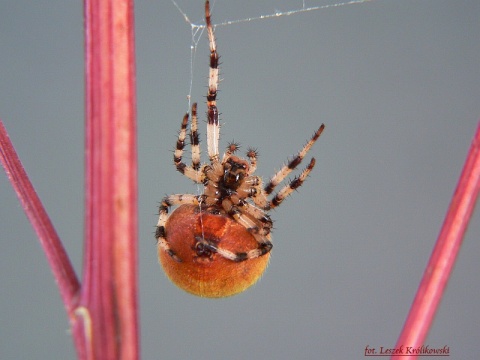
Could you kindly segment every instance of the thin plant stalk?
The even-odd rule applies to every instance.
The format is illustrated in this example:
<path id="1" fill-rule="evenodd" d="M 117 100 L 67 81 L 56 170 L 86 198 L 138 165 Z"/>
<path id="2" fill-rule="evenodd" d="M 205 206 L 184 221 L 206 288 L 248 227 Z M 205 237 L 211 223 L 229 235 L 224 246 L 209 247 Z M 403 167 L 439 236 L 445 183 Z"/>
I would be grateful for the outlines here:
<path id="1" fill-rule="evenodd" d="M 438 307 L 457 257 L 467 227 L 475 206 L 480 188 L 480 121 L 468 153 L 467 158 L 437 241 L 421 281 L 403 329 L 395 347 L 407 346 L 415 349 L 423 345 Z M 401 359 L 401 356 L 392 356 L 392 359 Z"/>
<path id="2" fill-rule="evenodd" d="M 4 126 L 0 119 L 0 160 L 25 212 L 44 250 L 55 280 L 59 287 L 60 294 L 70 319 L 74 318 L 74 310 L 76 306 L 76 301 L 80 289 L 80 285 L 71 263 L 60 239 L 54 227 L 25 170 L 16 152 Z"/>
<path id="3" fill-rule="evenodd" d="M 80 284 L 70 260 L 56 231 L 21 162 L 17 154 L 5 128 L 2 121 L 0 119 L 0 160 L 24 211 L 34 230 L 44 251 L 55 280 L 59 288 L 60 294 L 68 317 L 73 328 L 76 322 L 77 316 L 77 307 L 80 290 Z M 72 329 L 72 335 L 80 360 L 85 358 L 80 354 L 84 354 L 84 333 L 76 329 Z"/>
<path id="4" fill-rule="evenodd" d="M 80 303 L 81 309 L 85 309 L 82 320 L 83 331 L 88 334 L 86 347 L 88 357 L 103 359 L 138 359 L 137 280 L 137 183 L 135 83 L 133 0 L 85 0 L 86 101 L 86 223 L 83 283 Z"/>

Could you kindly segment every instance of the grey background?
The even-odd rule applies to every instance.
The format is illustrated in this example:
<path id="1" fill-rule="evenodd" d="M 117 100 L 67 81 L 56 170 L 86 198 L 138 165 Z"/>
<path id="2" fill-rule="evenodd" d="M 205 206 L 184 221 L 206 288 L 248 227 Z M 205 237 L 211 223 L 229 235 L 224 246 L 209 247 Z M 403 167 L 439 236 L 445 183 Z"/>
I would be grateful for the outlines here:
<path id="1" fill-rule="evenodd" d="M 362 359 L 365 347 L 390 347 L 395 344 L 440 228 L 480 115 L 480 1 L 381 1 L 217 28 L 222 77 L 219 107 L 222 114 L 222 144 L 234 139 L 245 146 L 258 146 L 260 154 L 258 173 L 267 179 L 290 156 L 296 152 L 322 121 L 327 129 L 309 155 L 317 158 L 317 166 L 304 186 L 272 215 L 275 220 L 274 247 L 270 265 L 259 285 L 236 297 L 218 300 L 199 299 L 181 291 L 167 280 L 158 264 L 153 235 L 158 202 L 166 193 L 197 192 L 197 188 L 174 170 L 171 157 L 180 120 L 187 107 L 191 29 L 171 2 L 136 1 L 139 172 L 141 344 L 143 359 Z M 83 221 L 83 126 L 84 116 L 82 6 L 80 1 L 23 1 L 0 3 L 0 116 L 79 273 L 82 261 Z M 64 310 L 45 257 L 5 175 L 0 175 L 0 359 L 71 359 L 75 357 Z M 480 327 L 478 266 L 480 218 L 475 212 L 452 277 L 426 344 L 432 347 L 450 346 L 451 359 L 472 359 L 477 356 Z M 302 7 L 302 1 L 218 1 L 212 14 L 215 23 Z M 206 37 L 201 38 L 196 59 L 192 98 L 200 103 L 203 116 L 208 61 Z M 178 1 L 193 22 L 202 23 L 203 1 Z M 327 1 L 307 1 L 308 6 L 332 3 Z"/>

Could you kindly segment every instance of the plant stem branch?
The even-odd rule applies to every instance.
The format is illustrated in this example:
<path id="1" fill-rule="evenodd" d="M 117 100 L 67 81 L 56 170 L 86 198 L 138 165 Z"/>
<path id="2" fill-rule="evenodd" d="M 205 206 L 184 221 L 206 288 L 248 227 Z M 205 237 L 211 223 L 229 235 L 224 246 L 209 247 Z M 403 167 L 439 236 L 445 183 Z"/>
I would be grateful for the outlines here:
<path id="1" fill-rule="evenodd" d="M 76 303 L 80 285 L 73 268 L 59 237 L 50 220 L 34 188 L 27 175 L 9 138 L 6 129 L 0 119 L 0 160 L 23 208 L 38 237 L 54 276 L 55 280 L 58 285 L 63 302 L 70 319 L 73 319 L 73 313 Z"/>
<path id="2" fill-rule="evenodd" d="M 462 172 L 437 241 L 419 287 L 403 329 L 395 347 L 410 346 L 416 348 L 422 345 L 427 335 L 450 275 L 453 267 L 469 221 L 474 209 L 480 188 L 480 121 L 473 140 Z M 392 359 L 400 359 L 400 356 L 393 356 Z"/>

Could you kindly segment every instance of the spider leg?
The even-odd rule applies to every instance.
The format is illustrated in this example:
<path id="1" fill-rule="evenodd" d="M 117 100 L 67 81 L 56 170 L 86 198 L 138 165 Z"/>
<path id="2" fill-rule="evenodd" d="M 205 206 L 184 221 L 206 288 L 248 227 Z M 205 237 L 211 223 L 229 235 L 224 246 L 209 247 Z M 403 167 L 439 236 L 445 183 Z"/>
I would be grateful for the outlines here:
<path id="1" fill-rule="evenodd" d="M 312 137 L 306 144 L 300 152 L 290 161 L 286 164 L 273 176 L 269 182 L 265 185 L 264 190 L 267 195 L 271 194 L 277 185 L 281 183 L 301 162 L 307 153 L 322 133 L 324 128 L 324 124 L 322 124 Z"/>
<path id="2" fill-rule="evenodd" d="M 210 243 L 210 249 L 217 252 L 222 256 L 235 262 L 239 262 L 259 257 L 264 255 L 271 251 L 273 246 L 271 242 L 270 232 L 272 225 L 272 221 L 268 215 L 262 210 L 243 200 L 241 200 L 233 196 L 222 201 L 222 206 L 232 218 L 247 229 L 255 238 L 258 243 L 258 247 L 247 252 L 237 253 L 217 247 Z"/>
<path id="3" fill-rule="evenodd" d="M 186 176 L 196 183 L 202 183 L 204 179 L 204 175 L 202 171 L 198 169 L 198 165 L 200 158 L 200 153 L 198 141 L 198 134 L 196 130 L 196 124 L 197 120 L 196 115 L 196 102 L 192 107 L 192 117 L 191 136 L 194 141 L 192 144 L 192 166 L 187 166 L 182 160 L 188 123 L 190 114 L 186 113 L 183 118 L 173 158 L 176 169 L 182 174 Z M 194 134 L 196 134 L 196 138 L 195 140 Z"/>
<path id="4" fill-rule="evenodd" d="M 188 204 L 199 205 L 203 200 L 203 195 L 183 194 L 175 194 L 164 197 L 159 208 L 159 218 L 156 229 L 155 236 L 157 240 L 157 245 L 170 255 L 176 262 L 181 262 L 181 260 L 170 247 L 166 237 L 165 225 L 168 219 L 169 215 L 169 209 L 171 206 Z"/>
<path id="5" fill-rule="evenodd" d="M 211 163 L 219 161 L 219 152 L 218 148 L 220 132 L 219 133 L 220 128 L 218 118 L 218 110 L 216 104 L 216 99 L 219 79 L 218 78 L 218 74 L 219 56 L 217 52 L 215 38 L 213 28 L 211 23 L 209 1 L 206 1 L 205 6 L 205 10 L 206 24 L 209 41 L 210 53 L 210 63 L 209 78 L 207 98 L 207 139 L 208 153 Z"/>
<path id="6" fill-rule="evenodd" d="M 243 214 L 255 219 L 259 223 L 261 224 L 261 229 L 260 233 L 264 235 L 268 235 L 273 227 L 273 223 L 269 215 L 263 209 L 248 202 L 243 200 L 239 200 L 238 205 L 242 213 Z"/>
<path id="7" fill-rule="evenodd" d="M 257 234 L 261 237 L 269 234 L 273 225 L 271 218 L 261 209 L 256 207 L 248 202 L 233 195 L 229 199 L 225 199 L 222 203 L 223 208 L 227 211 L 228 215 L 235 219 L 240 224 L 244 226 L 247 230 L 253 234 Z M 261 238 L 259 242 L 262 242 Z"/>
<path id="8" fill-rule="evenodd" d="M 272 199 L 269 203 L 267 207 L 269 210 L 279 206 L 283 201 L 287 197 L 295 190 L 302 185 L 306 178 L 314 167 L 315 163 L 315 159 L 313 157 L 307 167 L 303 170 L 299 176 L 294 178 L 291 182 L 283 187 Z"/>
<path id="9" fill-rule="evenodd" d="M 198 132 L 197 109 L 197 103 L 194 103 L 191 109 L 192 119 L 190 127 L 190 138 L 192 157 L 192 168 L 196 171 L 198 171 L 200 167 L 200 153 L 199 136 Z"/>
<path id="10" fill-rule="evenodd" d="M 272 248 L 272 244 L 270 240 L 270 235 L 265 237 L 265 241 L 260 243 L 258 248 L 250 250 L 247 252 L 235 253 L 231 251 L 220 248 L 214 244 L 210 243 L 207 244 L 207 248 L 212 251 L 216 252 L 223 257 L 235 262 L 240 262 L 260 257 L 270 252 Z"/>

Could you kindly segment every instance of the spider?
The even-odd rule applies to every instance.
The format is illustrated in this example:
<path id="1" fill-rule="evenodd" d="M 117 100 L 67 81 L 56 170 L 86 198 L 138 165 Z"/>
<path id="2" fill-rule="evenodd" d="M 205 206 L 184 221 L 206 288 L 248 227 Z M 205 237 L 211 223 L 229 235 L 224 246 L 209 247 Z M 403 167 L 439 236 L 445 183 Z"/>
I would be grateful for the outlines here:
<path id="1" fill-rule="evenodd" d="M 210 15 L 209 0 L 205 4 L 205 15 L 210 51 L 210 61 L 207 100 L 207 144 L 209 164 L 200 164 L 200 151 L 197 121 L 197 103 L 191 106 L 191 123 L 188 112 L 183 118 L 173 158 L 176 169 L 182 174 L 196 183 L 205 186 L 202 195 L 186 194 L 175 194 L 164 197 L 159 208 L 159 218 L 156 230 L 156 237 L 160 261 L 168 277 L 181 288 L 196 295 L 208 297 L 221 297 L 233 295 L 243 291 L 257 281 L 266 268 L 272 246 L 271 238 L 272 222 L 269 211 L 279 206 L 288 195 L 301 186 L 315 165 L 315 158 L 311 159 L 306 168 L 274 195 L 270 197 L 276 188 L 301 162 L 321 134 L 324 128 L 323 123 L 296 156 L 288 162 L 264 185 L 261 178 L 253 174 L 257 167 L 258 152 L 252 148 L 247 149 L 246 159 L 236 155 L 239 148 L 238 143 L 229 143 L 221 160 L 219 154 L 219 115 L 216 101 L 219 78 L 219 57 Z M 191 149 L 191 165 L 185 164 L 182 160 L 190 121 L 189 134 Z M 170 216 L 169 209 L 173 206 L 177 206 Z"/>

